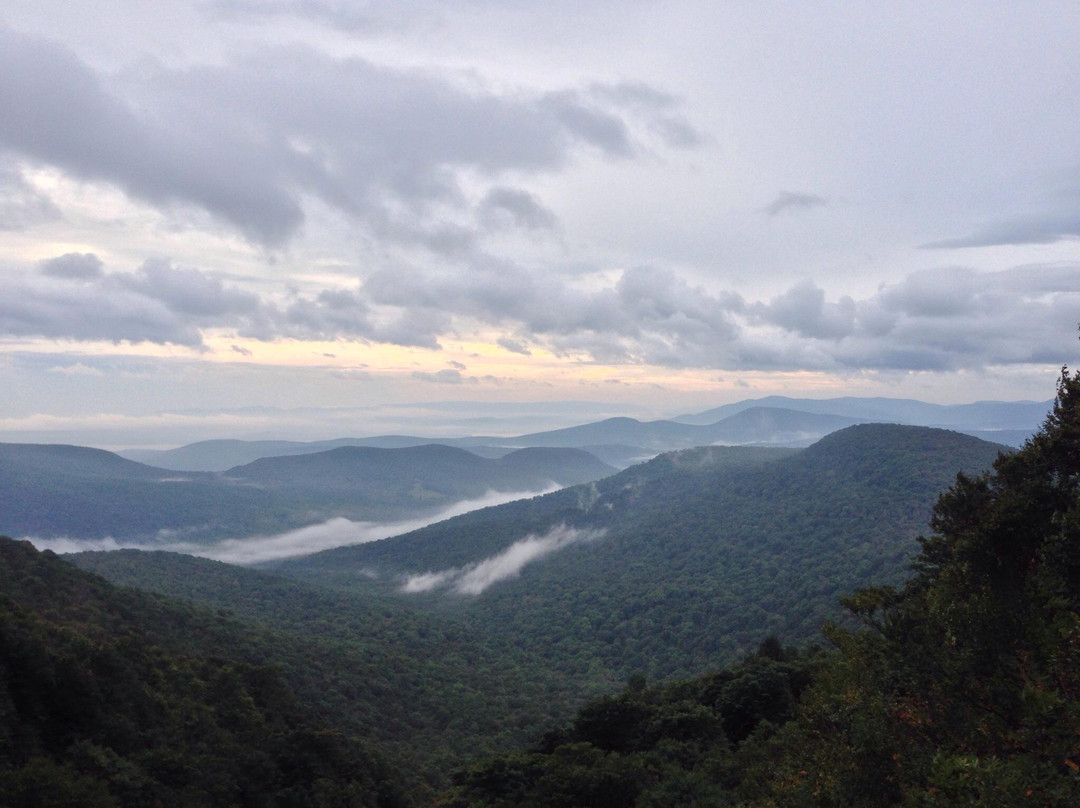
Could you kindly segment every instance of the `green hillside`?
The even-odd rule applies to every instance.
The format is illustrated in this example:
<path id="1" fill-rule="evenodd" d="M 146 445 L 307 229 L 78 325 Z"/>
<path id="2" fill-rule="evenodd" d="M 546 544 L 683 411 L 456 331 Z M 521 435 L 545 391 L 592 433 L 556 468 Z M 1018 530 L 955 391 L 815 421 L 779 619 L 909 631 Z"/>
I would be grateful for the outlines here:
<path id="1" fill-rule="evenodd" d="M 977 472 L 989 467 L 1002 447 L 952 432 L 913 427 L 863 425 L 836 432 L 802 452 L 734 447 L 709 447 L 664 455 L 593 484 L 470 514 L 394 539 L 331 551 L 282 563 L 279 572 L 366 591 L 396 592 L 429 609 L 459 613 L 480 629 L 522 639 L 554 665 L 569 670 L 606 670 L 622 678 L 640 670 L 653 679 L 688 674 L 737 659 L 771 633 L 790 643 L 815 638 L 823 620 L 836 616 L 840 595 L 870 581 L 900 581 L 938 492 L 952 482 L 960 469 Z M 472 597 L 446 586 L 419 595 L 400 591 L 408 576 L 465 574 L 529 537 L 543 537 L 564 526 L 599 538 L 571 543 Z"/>
<path id="2" fill-rule="evenodd" d="M 960 477 L 937 501 L 931 523 L 935 534 L 922 542 L 914 576 L 902 588 L 878 587 L 855 592 L 844 603 L 862 627 L 853 631 L 829 625 L 824 632 L 833 648 L 792 651 L 771 637 L 734 666 L 696 679 L 648 689 L 640 678 L 619 695 L 590 703 L 564 728 L 541 736 L 528 750 L 484 760 L 458 772 L 439 805 L 443 808 L 547 808 L 562 806 L 614 808 L 857 806 L 861 808 L 988 806 L 1075 807 L 1080 782 L 1080 375 L 1063 375 L 1058 400 L 1043 430 L 1018 453 L 1000 457 L 990 474 Z"/>
<path id="3" fill-rule="evenodd" d="M 142 629 L 150 635 L 200 653 L 274 664 L 301 699 L 330 724 L 373 741 L 393 763 L 413 773 L 414 785 L 438 784 L 450 765 L 481 749 L 493 750 L 521 744 L 537 728 L 565 718 L 583 699 L 611 688 L 616 682 L 603 678 L 584 680 L 546 669 L 534 655 L 513 642 L 480 634 L 449 616 L 430 615 L 393 600 L 328 591 L 252 570 L 179 554 L 130 550 L 104 553 L 84 553 L 63 557 L 85 570 L 103 575 L 115 584 L 132 585 L 180 600 L 168 602 L 170 609 L 181 608 L 207 619 L 210 625 L 172 617 L 147 615 Z M 121 589 L 133 603 L 127 610 L 139 617 L 156 600 L 137 590 Z"/>
<path id="4" fill-rule="evenodd" d="M 203 543 L 225 538 L 274 534 L 340 517 L 363 521 L 392 521 L 434 514 L 458 501 L 482 497 L 489 492 L 534 491 L 596 479 L 615 471 L 588 453 L 574 449 L 522 450 L 497 459 L 485 459 L 462 449 L 433 445 L 395 449 L 344 447 L 308 455 L 265 458 L 223 473 L 172 472 L 130 461 L 100 450 L 64 445 L 0 444 L 0 532 L 20 537 L 91 539 L 107 538 L 150 545 L 173 541 Z"/>
<path id="5" fill-rule="evenodd" d="M 202 633 L 213 625 L 213 634 L 246 633 L 244 628 L 137 593 L 126 593 L 26 544 L 0 538 L 0 790 L 0 804 L 53 806 L 178 805 L 229 806 L 241 805 L 404 806 L 401 788 L 383 763 L 353 739 L 318 719 L 308 705 L 299 704 L 276 667 L 254 662 L 241 650 L 222 658 L 205 650 L 223 651 L 227 646 Z"/>

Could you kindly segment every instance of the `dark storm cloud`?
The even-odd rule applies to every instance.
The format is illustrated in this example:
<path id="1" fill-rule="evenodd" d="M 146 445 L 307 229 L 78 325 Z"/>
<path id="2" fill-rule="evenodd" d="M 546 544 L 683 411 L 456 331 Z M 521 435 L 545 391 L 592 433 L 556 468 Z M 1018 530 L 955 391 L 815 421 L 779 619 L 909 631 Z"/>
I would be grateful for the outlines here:
<path id="1" fill-rule="evenodd" d="M 239 229 L 249 240 L 278 247 L 297 232 L 304 222 L 303 197 L 310 195 L 349 214 L 383 238 L 419 242 L 436 251 L 469 249 L 470 232 L 446 225 L 436 206 L 466 211 L 470 206 L 456 176 L 461 169 L 492 179 L 504 172 L 549 172 L 564 166 L 578 147 L 588 147 L 610 157 L 628 157 L 634 149 L 629 121 L 634 113 L 585 91 L 501 94 L 459 84 L 448 75 L 379 66 L 359 58 L 334 58 L 299 47 L 276 48 L 226 65 L 173 70 L 149 61 L 122 77 L 98 74 L 61 45 L 0 28 L 0 150 L 61 168 L 75 177 L 114 183 L 131 196 L 165 209 L 175 205 L 194 205 Z M 543 226 L 548 221 L 538 201 L 504 189 L 487 198 L 487 212 L 500 208 L 525 227 Z"/>
<path id="2" fill-rule="evenodd" d="M 822 197 L 813 194 L 805 193 L 782 191 L 776 198 L 761 210 L 770 216 L 776 216 L 781 214 L 803 212 L 828 205 L 828 200 Z"/>
<path id="3" fill-rule="evenodd" d="M 69 253 L 39 262 L 39 271 L 44 275 L 60 279 L 79 280 L 86 280 L 98 278 L 103 274 L 103 262 L 94 254 Z"/>

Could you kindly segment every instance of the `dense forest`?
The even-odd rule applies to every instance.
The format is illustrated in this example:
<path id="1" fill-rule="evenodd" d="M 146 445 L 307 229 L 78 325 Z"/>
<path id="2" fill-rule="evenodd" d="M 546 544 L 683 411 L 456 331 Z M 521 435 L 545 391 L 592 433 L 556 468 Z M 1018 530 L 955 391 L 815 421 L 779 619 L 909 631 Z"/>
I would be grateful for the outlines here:
<path id="1" fill-rule="evenodd" d="M 772 638 L 739 663 L 719 673 L 649 689 L 638 679 L 620 695 L 590 703 L 564 728 L 544 735 L 529 751 L 492 758 L 460 771 L 442 805 L 455 808 L 527 806 L 1020 806 L 1075 806 L 1080 795 L 1080 376 L 1063 373 L 1055 406 L 1043 429 L 1018 452 L 1000 457 L 990 474 L 960 477 L 938 500 L 911 579 L 901 588 L 882 586 L 853 592 L 843 603 L 863 626 L 855 631 L 827 625 L 828 651 L 785 649 Z"/>
<path id="2" fill-rule="evenodd" d="M 146 595 L 122 591 L 22 542 L 0 539 L 2 590 L 0 601 L 0 803 L 6 806 L 295 805 L 397 806 L 405 804 L 400 785 L 381 760 L 353 738 L 317 719 L 310 707 L 300 704 L 282 679 L 280 668 L 241 660 L 242 652 L 219 656 L 213 645 L 229 627 L 212 615 Z"/>
<path id="3" fill-rule="evenodd" d="M 669 453 L 605 479 L 544 496 L 471 513 L 393 539 L 332 550 L 276 565 L 275 572 L 357 592 L 400 593 L 402 579 L 412 575 L 474 569 L 498 558 L 527 537 L 544 537 L 563 525 L 600 538 L 573 543 L 473 598 L 444 588 L 407 596 L 418 606 L 434 613 L 459 615 L 478 631 L 513 636 L 545 656 L 547 665 L 563 670 L 609 672 L 622 681 L 638 671 L 653 679 L 692 675 L 735 661 L 772 633 L 788 644 L 814 641 L 824 619 L 839 619 L 839 597 L 866 583 L 898 583 L 904 578 L 937 494 L 954 480 L 957 470 L 986 471 L 1003 447 L 951 431 L 876 423 L 839 430 L 804 450 L 746 447 L 705 447 Z"/>
<path id="4" fill-rule="evenodd" d="M 593 480 L 610 474 L 615 469 L 579 449 L 525 449 L 486 459 L 463 449 L 433 444 L 399 448 L 345 446 L 310 454 L 264 458 L 218 473 L 196 472 L 177 473 L 135 462 L 103 450 L 68 445 L 0 443 L 0 532 L 14 536 L 84 539 L 118 538 L 150 547 L 172 541 L 203 544 L 227 538 L 268 535 L 309 526 L 334 518 L 395 521 L 433 515 L 458 502 L 498 492 L 538 491 Z"/>
<path id="5" fill-rule="evenodd" d="M 449 808 L 529 806 L 838 806 L 1075 805 L 1080 782 L 1080 375 L 1063 372 L 1053 410 L 1041 431 L 1018 451 L 998 456 L 991 470 L 960 474 L 937 500 L 909 577 L 893 575 L 904 551 L 911 507 L 967 449 L 976 467 L 986 444 L 939 431 L 867 426 L 842 431 L 801 453 L 702 450 L 667 456 L 595 486 L 597 497 L 581 513 L 606 513 L 637 587 L 650 576 L 628 551 L 638 545 L 680 559 L 676 572 L 703 562 L 689 537 L 703 534 L 730 566 L 738 559 L 732 522 L 719 531 L 711 522 L 762 487 L 787 529 L 761 535 L 753 548 L 783 550 L 744 578 L 779 581 L 781 557 L 815 580 L 845 562 L 869 588 L 849 590 L 840 615 L 809 643 L 770 635 L 767 617 L 726 650 L 728 665 L 678 678 L 686 657 L 656 646 L 662 665 L 643 665 L 649 647 L 606 642 L 586 655 L 581 639 L 601 628 L 587 619 L 567 645 L 544 648 L 544 628 L 519 620 L 500 638 L 484 615 L 447 607 L 441 594 L 416 602 L 387 586 L 357 589 L 330 575 L 330 588 L 161 552 L 94 554 L 73 560 L 171 596 L 117 585 L 23 542 L 0 542 L 0 805 L 212 805 L 381 806 L 436 804 Z M 670 585 L 663 601 L 645 589 L 654 622 L 623 618 L 625 636 L 699 645 L 683 614 L 695 592 Z M 863 531 L 831 548 L 825 515 L 837 510 Z M 547 575 L 561 558 L 578 565 L 604 543 L 575 546 L 536 568 Z M 522 579 L 508 603 L 528 612 L 540 575 Z M 542 530 L 552 497 L 513 506 Z M 764 527 L 765 504 L 738 511 L 747 536 Z M 438 563 L 459 564 L 464 544 L 428 544 Z M 622 649 L 631 662 L 604 664 Z"/>

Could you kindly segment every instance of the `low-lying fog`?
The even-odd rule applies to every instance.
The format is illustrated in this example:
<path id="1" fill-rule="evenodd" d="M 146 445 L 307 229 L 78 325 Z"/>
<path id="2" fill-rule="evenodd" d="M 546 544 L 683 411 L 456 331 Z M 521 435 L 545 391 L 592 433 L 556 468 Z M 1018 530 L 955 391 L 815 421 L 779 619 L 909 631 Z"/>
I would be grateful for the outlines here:
<path id="1" fill-rule="evenodd" d="M 440 589 L 464 595 L 478 595 L 494 583 L 516 577 L 527 564 L 545 557 L 575 543 L 600 539 L 606 532 L 602 530 L 572 528 L 565 525 L 557 525 L 542 536 L 530 535 L 514 543 L 502 551 L 478 562 L 461 567 L 409 576 L 402 585 L 402 591 L 409 593 L 427 592 Z"/>
<path id="2" fill-rule="evenodd" d="M 110 537 L 98 540 L 23 537 L 40 550 L 50 550 L 60 554 L 88 551 L 104 551 L 124 549 L 140 549 L 178 552 L 239 565 L 248 565 L 306 555 L 338 547 L 365 543 L 403 534 L 475 510 L 550 493 L 561 488 L 554 484 L 543 490 L 520 492 L 490 492 L 480 498 L 460 501 L 436 513 L 420 518 L 396 522 L 358 522 L 340 518 L 275 535 L 222 540 L 216 543 L 167 542 L 138 542 Z"/>

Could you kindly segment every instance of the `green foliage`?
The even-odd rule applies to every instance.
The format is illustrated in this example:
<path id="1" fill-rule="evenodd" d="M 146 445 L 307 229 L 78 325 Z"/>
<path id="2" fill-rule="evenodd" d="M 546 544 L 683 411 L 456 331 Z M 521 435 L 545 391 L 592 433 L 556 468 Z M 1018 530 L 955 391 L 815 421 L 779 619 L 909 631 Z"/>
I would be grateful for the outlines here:
<path id="1" fill-rule="evenodd" d="M 563 676 L 511 641 L 477 633 L 449 615 L 430 615 L 393 599 L 324 590 L 265 573 L 178 554 L 134 551 L 75 554 L 65 558 L 118 584 L 139 587 L 213 609 L 195 611 L 201 634 L 197 649 L 200 653 L 274 662 L 298 697 L 325 721 L 375 743 L 394 765 L 411 773 L 415 787 L 443 785 L 446 772 L 471 755 L 523 745 L 541 727 L 565 720 L 584 699 L 615 686 L 612 679 Z M 190 648 L 192 640 L 184 629 L 172 633 L 148 620 L 143 629 Z M 138 599 L 139 593 L 121 590 L 120 594 Z"/>
<path id="2" fill-rule="evenodd" d="M 933 536 L 923 541 L 914 576 L 899 589 L 883 586 L 857 591 L 844 601 L 863 629 L 827 626 L 832 652 L 795 656 L 770 639 L 741 663 L 713 675 L 652 690 L 636 689 L 589 704 L 565 730 L 550 734 L 531 752 L 483 761 L 458 774 L 443 803 L 448 807 L 604 805 L 605 794 L 618 794 L 623 806 L 683 805 L 919 807 L 978 806 L 1075 806 L 1080 792 L 1080 376 L 1063 372 L 1054 408 L 1043 429 L 1018 452 L 998 458 L 992 473 L 969 477 L 961 474 L 933 508 Z M 854 455 L 839 474 L 868 475 L 875 470 Z M 572 794 L 550 789 L 551 782 L 566 783 Z M 602 792 L 593 785 L 604 776 L 612 777 Z"/>
<path id="3" fill-rule="evenodd" d="M 345 447 L 306 455 L 264 458 L 221 474 L 194 472 L 170 472 L 133 462 L 104 451 L 74 446 L 0 443 L 0 531 L 17 536 L 95 538 L 118 536 L 153 543 L 163 534 L 196 542 L 230 537 L 272 534 L 337 517 L 361 520 L 395 520 L 433 513 L 459 500 L 481 497 L 490 491 L 520 491 L 547 488 L 553 479 L 569 485 L 595 479 L 614 470 L 588 453 L 574 449 L 524 449 L 497 459 L 485 459 L 462 449 L 436 445 L 401 448 Z"/>
<path id="4" fill-rule="evenodd" d="M 523 570 L 520 579 L 497 584 L 476 598 L 439 594 L 407 597 L 426 608 L 460 615 L 482 633 L 512 636 L 544 656 L 547 665 L 579 676 L 606 672 L 619 681 L 638 671 L 653 679 L 692 675 L 738 659 L 770 633 L 795 644 L 815 639 L 824 620 L 842 617 L 836 603 L 844 592 L 876 581 L 901 582 L 937 495 L 961 469 L 980 471 L 990 467 L 1001 447 L 950 431 L 868 424 L 836 432 L 804 451 L 742 447 L 706 447 L 667 454 L 596 483 L 467 515 L 394 539 L 335 550 L 282 564 L 278 571 L 359 591 L 394 593 L 403 575 L 467 566 L 493 555 L 530 534 L 541 535 L 558 524 L 607 531 L 603 539 L 571 546 Z"/>
<path id="5" fill-rule="evenodd" d="M 627 689 L 621 694 L 594 701 L 581 710 L 571 725 L 547 734 L 531 751 L 484 760 L 456 774 L 454 787 L 443 796 L 444 808 L 531 806 L 595 806 L 720 806 L 733 804 L 730 787 L 739 782 L 755 758 L 760 737 L 770 734 L 773 722 L 787 722 L 821 655 L 816 648 L 801 654 L 781 648 L 773 637 L 757 651 L 729 669 L 712 675 L 659 688 Z"/>
<path id="6" fill-rule="evenodd" d="M 405 804 L 383 764 L 341 733 L 321 726 L 297 703 L 276 670 L 261 665 L 175 653 L 138 635 L 138 599 L 117 598 L 109 585 L 25 545 L 2 538 L 0 548 L 5 591 L 33 604 L 33 612 L 8 594 L 0 602 L 0 805 L 140 806 L 145 805 L 233 806 L 237 805 L 398 806 Z"/>
<path id="7" fill-rule="evenodd" d="M 1043 428 L 1020 451 L 997 460 L 993 473 L 973 478 L 962 475 L 938 501 L 931 523 L 935 534 L 922 542 L 916 576 L 899 592 L 882 589 L 857 594 L 849 603 L 870 627 L 864 632 L 829 631 L 840 653 L 806 697 L 800 719 L 785 729 L 785 764 L 766 790 L 762 805 L 790 804 L 1072 806 L 1080 793 L 1080 425 L 1080 377 L 1063 371 L 1054 408 Z"/>

